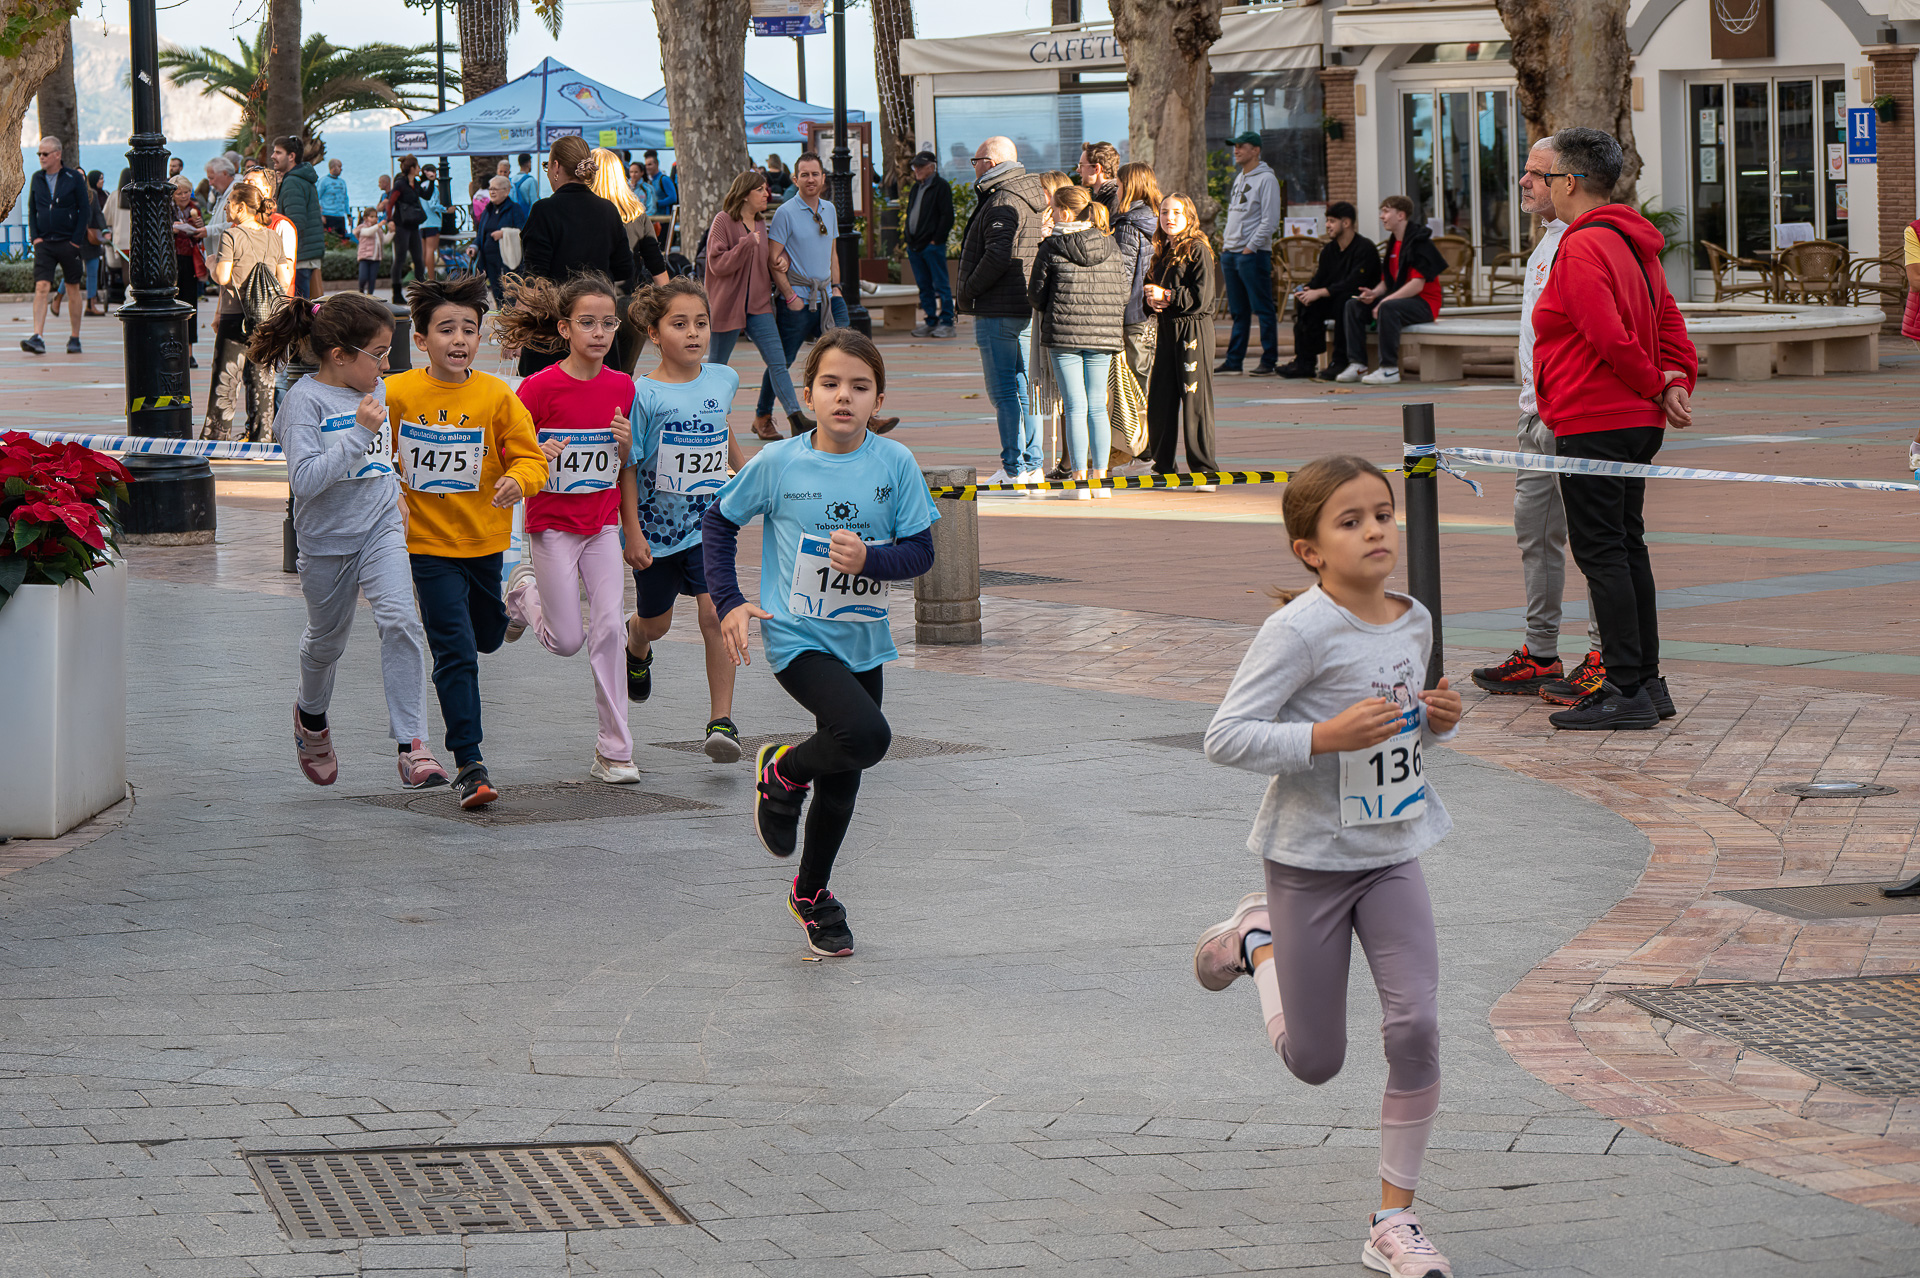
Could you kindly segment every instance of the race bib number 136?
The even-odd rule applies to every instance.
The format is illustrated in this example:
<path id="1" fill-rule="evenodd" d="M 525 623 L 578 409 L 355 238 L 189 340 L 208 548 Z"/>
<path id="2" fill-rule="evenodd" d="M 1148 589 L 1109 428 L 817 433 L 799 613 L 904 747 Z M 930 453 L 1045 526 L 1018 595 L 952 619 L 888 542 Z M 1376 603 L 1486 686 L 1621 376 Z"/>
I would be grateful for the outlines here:
<path id="1" fill-rule="evenodd" d="M 1421 737 L 1420 719 L 1416 713 L 1413 725 L 1379 746 L 1339 753 L 1341 820 L 1343 828 L 1414 820 L 1425 812 L 1427 797 L 1420 743 Z"/>
<path id="2" fill-rule="evenodd" d="M 385 428 L 377 431 L 362 457 L 358 458 L 352 466 L 348 478 L 357 479 L 390 476 L 395 473 L 393 455 L 389 447 L 389 436 Z M 338 438 L 336 432 L 354 428 L 357 420 L 355 414 L 344 414 L 324 419 L 321 425 L 323 442 L 329 435 Z"/>
<path id="3" fill-rule="evenodd" d="M 813 535 L 802 535 L 796 556 L 788 608 L 794 615 L 817 619 L 857 622 L 886 622 L 888 618 L 887 583 L 869 577 L 839 571 L 830 564 L 830 539 Z"/>

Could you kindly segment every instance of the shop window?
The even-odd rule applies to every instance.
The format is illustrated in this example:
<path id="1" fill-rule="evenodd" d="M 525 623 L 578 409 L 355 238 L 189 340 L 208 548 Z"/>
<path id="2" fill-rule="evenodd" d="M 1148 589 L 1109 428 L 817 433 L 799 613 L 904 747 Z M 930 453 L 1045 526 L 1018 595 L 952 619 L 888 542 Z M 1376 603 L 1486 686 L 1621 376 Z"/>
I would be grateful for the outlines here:
<path id="1" fill-rule="evenodd" d="M 1284 184 L 1284 197 L 1288 206 L 1322 204 L 1326 201 L 1326 149 L 1323 129 L 1324 97 L 1317 72 L 1309 67 L 1273 72 L 1215 72 L 1208 107 L 1205 130 L 1209 152 L 1229 152 L 1229 139 L 1249 129 L 1262 134 L 1262 157 Z"/>
<path id="2" fill-rule="evenodd" d="M 991 136 L 1007 136 L 1015 142 L 1020 161 L 1032 174 L 1055 169 L 1072 174 L 1084 143 L 1103 140 L 1115 145 L 1124 163 L 1128 157 L 1128 96 L 1124 93 L 1104 93 L 952 97 L 935 99 L 935 130 L 937 154 L 941 157 L 943 174 L 952 182 L 973 182 L 974 174 L 970 159 L 982 141 Z"/>

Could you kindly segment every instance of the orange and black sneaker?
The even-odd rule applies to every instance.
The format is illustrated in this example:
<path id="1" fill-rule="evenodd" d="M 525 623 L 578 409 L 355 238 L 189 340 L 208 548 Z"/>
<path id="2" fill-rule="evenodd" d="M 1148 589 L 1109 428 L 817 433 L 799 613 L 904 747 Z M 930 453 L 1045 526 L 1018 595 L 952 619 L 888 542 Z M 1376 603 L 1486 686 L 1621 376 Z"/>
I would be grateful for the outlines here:
<path id="1" fill-rule="evenodd" d="M 1540 661 L 1523 645 L 1499 665 L 1475 669 L 1470 672 L 1473 683 L 1482 689 L 1499 695 L 1528 695 L 1534 693 L 1550 682 L 1561 679 L 1564 674 L 1563 664 L 1558 657 L 1546 662 Z"/>
<path id="2" fill-rule="evenodd" d="M 1567 678 L 1549 681 L 1540 687 L 1539 694 L 1543 700 L 1556 705 L 1571 706 L 1611 685 L 1606 682 L 1606 672 L 1600 653 L 1591 650 Z"/>

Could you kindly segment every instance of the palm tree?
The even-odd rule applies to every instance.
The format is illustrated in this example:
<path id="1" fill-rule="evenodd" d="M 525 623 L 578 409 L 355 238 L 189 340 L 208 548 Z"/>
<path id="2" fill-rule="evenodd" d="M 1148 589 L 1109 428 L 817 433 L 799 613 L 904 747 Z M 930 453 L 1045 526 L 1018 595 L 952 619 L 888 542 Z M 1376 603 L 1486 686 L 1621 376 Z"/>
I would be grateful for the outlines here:
<path id="1" fill-rule="evenodd" d="M 464 101 L 470 101 L 505 84 L 508 36 L 518 29 L 521 16 L 520 0 L 461 0 L 456 6 L 457 32 L 460 49 L 460 87 Z M 562 0 L 531 0 L 534 12 L 550 35 L 557 39 L 562 25 Z M 494 172 L 495 157 L 477 155 L 471 160 L 474 180 L 483 181 Z M 411 6 L 431 10 L 432 0 L 406 0 Z"/>
<path id="2" fill-rule="evenodd" d="M 381 43 L 345 48 L 333 45 L 321 34 L 308 35 L 301 51 L 301 78 L 304 115 L 303 135 L 310 142 L 326 122 L 348 112 L 384 108 L 397 109 L 409 115 L 436 110 L 434 45 L 403 46 Z M 241 118 L 229 140 L 231 148 L 250 155 L 266 136 L 264 87 L 270 36 L 264 23 L 251 43 L 236 41 L 238 56 L 231 56 L 209 47 L 162 49 L 159 60 L 163 71 L 176 85 L 203 84 L 203 95 L 222 95 L 240 108 Z"/>

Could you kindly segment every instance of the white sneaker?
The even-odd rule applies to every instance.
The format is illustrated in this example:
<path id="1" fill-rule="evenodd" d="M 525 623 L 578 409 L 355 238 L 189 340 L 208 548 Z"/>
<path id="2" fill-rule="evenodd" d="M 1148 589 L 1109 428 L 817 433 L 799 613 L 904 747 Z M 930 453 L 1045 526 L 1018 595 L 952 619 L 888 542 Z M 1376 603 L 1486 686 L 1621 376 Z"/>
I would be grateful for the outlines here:
<path id="1" fill-rule="evenodd" d="M 1010 484 L 1021 482 L 1018 478 L 1008 473 L 1005 469 L 1001 468 L 984 480 L 980 481 L 980 486 L 984 487 L 993 485 Z"/>
<path id="2" fill-rule="evenodd" d="M 1359 381 L 1367 371 L 1365 365 L 1358 363 L 1351 363 L 1337 375 L 1334 380 L 1341 383 L 1351 383 Z"/>
<path id="3" fill-rule="evenodd" d="M 612 761 L 607 759 L 596 750 L 590 774 L 594 779 L 610 784 L 638 784 L 641 780 L 641 774 L 631 761 Z"/>
<path id="4" fill-rule="evenodd" d="M 1035 485 L 1046 482 L 1046 476 L 1044 470 L 1040 468 L 1036 468 L 1029 471 L 1022 472 L 1014 482 Z M 1049 495 L 1043 491 L 1037 490 L 1026 490 L 1021 495 L 1031 498 L 1040 498 Z"/>
<path id="5" fill-rule="evenodd" d="M 1909 461 L 1909 469 L 1920 475 L 1920 440 L 1910 442 Z"/>
<path id="6" fill-rule="evenodd" d="M 1397 367 L 1383 366 L 1375 371 L 1366 374 L 1359 379 L 1361 383 L 1369 385 L 1391 385 L 1398 384 L 1401 380 L 1400 372 Z M 1342 380 L 1346 379 L 1343 372 Z"/>
<path id="7" fill-rule="evenodd" d="M 515 643 L 525 632 L 527 624 L 514 606 L 514 591 L 523 583 L 531 580 L 534 576 L 534 571 L 529 560 L 523 558 L 512 570 L 507 580 L 505 594 L 510 619 L 504 635 L 505 643 Z"/>

